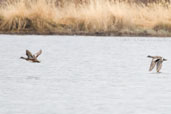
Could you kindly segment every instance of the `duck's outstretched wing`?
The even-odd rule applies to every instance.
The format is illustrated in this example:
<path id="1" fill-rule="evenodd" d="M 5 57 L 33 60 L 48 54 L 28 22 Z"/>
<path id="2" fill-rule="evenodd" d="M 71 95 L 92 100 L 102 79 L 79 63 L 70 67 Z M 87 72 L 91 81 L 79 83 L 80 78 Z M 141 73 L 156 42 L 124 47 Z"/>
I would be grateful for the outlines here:
<path id="1" fill-rule="evenodd" d="M 152 59 L 150 66 L 149 71 L 152 71 L 156 64 L 156 62 Z"/>
<path id="2" fill-rule="evenodd" d="M 33 57 L 32 53 L 28 50 L 26 50 L 26 54 L 29 59 L 33 59 Z"/>
<path id="3" fill-rule="evenodd" d="M 158 73 L 160 71 L 162 67 L 162 62 L 164 61 L 160 60 L 157 62 L 157 66 L 156 69 Z"/>
<path id="4" fill-rule="evenodd" d="M 42 52 L 42 50 L 39 50 L 38 52 L 33 55 L 37 58 Z"/>

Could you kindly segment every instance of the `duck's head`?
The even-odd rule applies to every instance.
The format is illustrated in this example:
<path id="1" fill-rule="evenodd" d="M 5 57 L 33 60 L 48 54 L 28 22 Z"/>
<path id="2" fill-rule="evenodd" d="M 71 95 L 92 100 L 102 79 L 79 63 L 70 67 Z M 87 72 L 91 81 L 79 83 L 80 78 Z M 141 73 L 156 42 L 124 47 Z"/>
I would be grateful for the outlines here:
<path id="1" fill-rule="evenodd" d="M 20 57 L 20 59 L 27 59 L 24 57 Z"/>
<path id="2" fill-rule="evenodd" d="M 153 57 L 149 55 L 146 57 L 151 58 Z"/>

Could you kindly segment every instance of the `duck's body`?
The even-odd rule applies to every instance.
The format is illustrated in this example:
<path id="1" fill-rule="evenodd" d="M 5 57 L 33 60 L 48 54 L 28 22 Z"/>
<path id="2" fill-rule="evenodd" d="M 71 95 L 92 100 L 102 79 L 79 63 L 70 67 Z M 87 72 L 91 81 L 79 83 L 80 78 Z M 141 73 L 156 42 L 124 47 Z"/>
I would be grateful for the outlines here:
<path id="1" fill-rule="evenodd" d="M 35 62 L 40 63 L 40 61 L 36 59 L 31 59 L 24 57 L 20 57 L 20 58 L 31 62 Z"/>
<path id="2" fill-rule="evenodd" d="M 33 56 L 32 53 L 28 50 L 26 50 L 27 59 L 26 57 L 20 57 L 20 58 L 28 61 L 40 63 L 41 62 L 37 59 L 38 57 L 42 52 L 42 50 L 41 50 L 35 54 Z"/>
<path id="3" fill-rule="evenodd" d="M 152 56 L 148 55 L 147 57 L 149 58 L 153 58 L 152 59 L 150 66 L 149 71 L 152 71 L 155 66 L 156 66 L 156 71 L 159 72 L 160 72 L 160 69 L 161 71 L 163 61 L 167 61 L 168 60 L 160 56 Z"/>

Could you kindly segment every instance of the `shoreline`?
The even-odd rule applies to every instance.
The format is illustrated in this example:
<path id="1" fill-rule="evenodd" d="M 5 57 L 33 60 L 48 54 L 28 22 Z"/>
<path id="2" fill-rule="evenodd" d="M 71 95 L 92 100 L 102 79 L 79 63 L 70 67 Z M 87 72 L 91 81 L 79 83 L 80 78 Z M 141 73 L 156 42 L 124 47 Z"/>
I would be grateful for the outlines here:
<path id="1" fill-rule="evenodd" d="M 154 33 L 150 33 L 145 31 L 141 32 L 129 32 L 115 31 L 99 32 L 86 32 L 82 31 L 72 32 L 45 32 L 29 31 L 0 31 L 0 34 L 9 35 L 73 35 L 88 36 L 110 36 L 108 37 L 113 36 L 128 37 L 162 37 L 166 38 L 164 37 L 168 38 L 170 37 L 171 39 L 171 34 L 165 34 L 157 33 L 157 31 L 154 35 Z"/>

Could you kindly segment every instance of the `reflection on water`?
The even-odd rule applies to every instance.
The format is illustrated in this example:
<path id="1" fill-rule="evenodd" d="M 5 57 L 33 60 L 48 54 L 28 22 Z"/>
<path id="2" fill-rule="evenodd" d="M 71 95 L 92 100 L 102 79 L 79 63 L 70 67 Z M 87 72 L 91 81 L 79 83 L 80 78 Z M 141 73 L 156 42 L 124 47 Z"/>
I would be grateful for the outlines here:
<path id="1" fill-rule="evenodd" d="M 0 113 L 5 114 L 54 114 L 58 113 L 63 114 L 139 114 L 162 114 L 160 113 L 170 114 L 171 102 L 171 79 L 170 74 L 171 63 L 169 62 L 171 45 L 171 40 L 168 38 L 136 38 L 103 37 L 71 36 L 18 36 L 0 35 L 0 59 L 1 57 L 0 65 Z M 148 71 L 151 60 L 146 57 L 148 55 L 159 55 L 168 59 L 168 61 L 163 63 L 163 67 L 160 73 L 156 73 L 155 70 L 149 73 Z M 42 48 L 43 52 L 39 58 L 41 61 L 40 65 L 18 59 L 25 53 L 26 48 L 34 52 Z"/>

